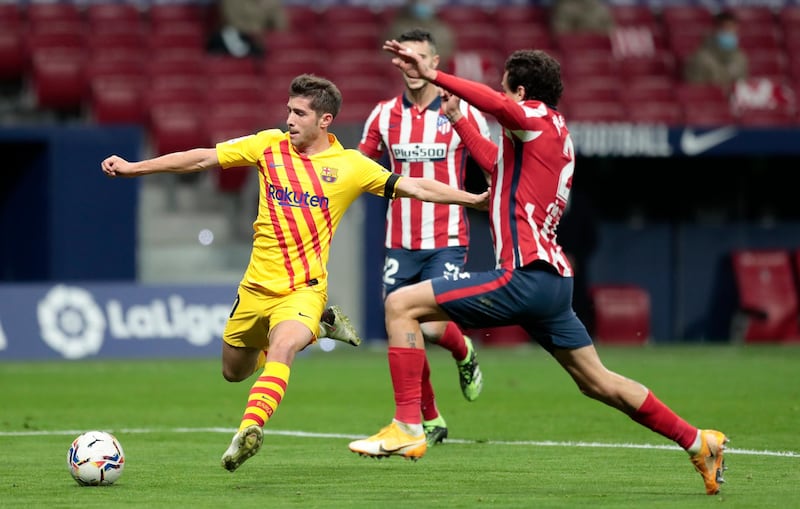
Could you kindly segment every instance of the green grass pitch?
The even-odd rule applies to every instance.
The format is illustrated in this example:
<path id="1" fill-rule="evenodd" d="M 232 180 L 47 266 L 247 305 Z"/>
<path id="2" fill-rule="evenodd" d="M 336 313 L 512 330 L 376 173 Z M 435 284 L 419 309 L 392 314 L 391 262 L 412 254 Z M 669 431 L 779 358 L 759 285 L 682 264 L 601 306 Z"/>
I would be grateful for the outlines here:
<path id="1" fill-rule="evenodd" d="M 472 404 L 461 397 L 454 362 L 442 349 L 428 349 L 439 406 L 449 425 L 451 440 L 430 450 L 418 463 L 392 457 L 380 461 L 357 456 L 347 449 L 349 440 L 374 433 L 391 419 L 394 407 L 384 346 L 339 347 L 327 354 L 314 345 L 296 359 L 284 401 L 267 427 L 263 449 L 233 474 L 219 464 L 243 410 L 251 380 L 234 385 L 223 380 L 218 359 L 0 363 L 0 507 L 29 508 L 181 507 L 200 508 L 374 508 L 378 507 L 449 508 L 779 508 L 800 507 L 800 346 L 698 346 L 598 347 L 607 367 L 642 382 L 693 425 L 719 428 L 730 436 L 726 480 L 720 496 L 708 497 L 685 454 L 667 440 L 635 424 L 624 415 L 582 396 L 559 366 L 541 348 L 479 349 L 479 358 L 485 379 L 484 393 Z M 92 428 L 114 432 L 124 447 L 127 464 L 120 480 L 110 487 L 79 487 L 66 471 L 66 453 L 73 436 Z"/>

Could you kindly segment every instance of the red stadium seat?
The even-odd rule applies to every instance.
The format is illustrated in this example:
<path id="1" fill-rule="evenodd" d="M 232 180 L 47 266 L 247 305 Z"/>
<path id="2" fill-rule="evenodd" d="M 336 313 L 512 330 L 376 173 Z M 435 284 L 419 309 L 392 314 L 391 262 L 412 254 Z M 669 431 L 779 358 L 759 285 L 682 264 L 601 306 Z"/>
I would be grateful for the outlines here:
<path id="1" fill-rule="evenodd" d="M 632 285 L 597 285 L 590 288 L 590 294 L 593 301 L 595 324 L 595 338 L 598 343 L 611 344 L 642 345 L 650 339 L 650 328 L 651 306 L 649 293 L 643 288 Z"/>
<path id="2" fill-rule="evenodd" d="M 661 26 L 654 13 L 653 8 L 646 4 L 634 4 L 616 5 L 609 6 L 611 10 L 616 26 L 645 26 L 657 29 Z"/>
<path id="3" fill-rule="evenodd" d="M 498 48 L 504 58 L 511 54 L 514 51 L 520 49 L 540 49 L 552 54 L 551 51 L 555 49 L 555 42 L 550 32 L 549 28 L 536 25 L 527 26 L 525 25 L 511 25 L 502 29 L 502 34 L 499 41 Z"/>
<path id="4" fill-rule="evenodd" d="M 548 28 L 549 16 L 545 8 L 528 3 L 527 5 L 514 4 L 510 5 L 502 4 L 496 6 L 494 16 L 494 21 L 500 32 L 504 34 L 508 28 L 517 27 L 529 27 Z"/>
<path id="5" fill-rule="evenodd" d="M 330 27 L 334 33 L 341 30 L 346 30 L 349 26 L 365 24 L 375 25 L 380 23 L 377 11 L 365 5 L 354 5 L 342 4 L 344 5 L 329 6 L 319 14 L 324 21 L 325 25 Z"/>
<path id="6" fill-rule="evenodd" d="M 583 79 L 614 78 L 619 76 L 619 62 L 610 51 L 604 50 L 592 50 L 586 49 L 577 52 L 569 51 L 564 51 L 564 55 L 561 61 L 562 73 L 565 79 L 574 78 Z"/>
<path id="7" fill-rule="evenodd" d="M 147 85 L 146 79 L 140 75 L 102 75 L 92 79 L 90 86 L 90 109 L 93 120 L 99 124 L 145 124 L 147 117 L 144 101 L 145 92 Z"/>
<path id="8" fill-rule="evenodd" d="M 563 33 L 555 36 L 555 40 L 557 48 L 566 55 L 572 53 L 579 54 L 585 51 L 599 52 L 606 51 L 610 53 L 612 49 L 610 37 L 607 34 L 575 32 L 577 33 Z"/>
<path id="9" fill-rule="evenodd" d="M 92 3 L 86 7 L 86 16 L 89 30 L 94 31 L 100 29 L 107 32 L 111 26 L 115 31 L 124 28 L 133 28 L 137 29 L 141 28 L 143 23 L 141 14 L 137 7 L 131 3 L 126 3 L 122 2 L 118 3 L 102 2 L 104 3 Z"/>
<path id="10" fill-rule="evenodd" d="M 459 25 L 459 29 L 455 32 L 456 46 L 459 51 L 486 50 L 499 50 L 502 36 L 499 32 L 493 29 L 487 29 L 486 25 L 481 25 L 472 23 Z"/>
<path id="11" fill-rule="evenodd" d="M 683 108 L 677 102 L 673 101 L 652 99 L 648 100 L 632 101 L 626 94 L 627 117 L 630 122 L 646 124 L 661 124 L 669 126 L 679 127 L 684 124 Z"/>
<path id="12" fill-rule="evenodd" d="M 798 292 L 795 281 L 790 254 L 787 250 L 737 250 L 732 253 L 732 264 L 738 295 L 739 310 L 733 318 L 732 329 L 734 338 L 749 342 L 800 341 L 800 329 L 798 325 Z"/>
<path id="13" fill-rule="evenodd" d="M 568 119 L 573 122 L 605 123 L 610 122 L 623 122 L 627 121 L 625 109 L 622 103 L 618 100 L 596 100 L 577 101 L 565 96 L 565 104 L 567 105 L 569 114 Z"/>
<path id="14" fill-rule="evenodd" d="M 208 78 L 212 79 L 218 77 L 257 77 L 260 73 L 260 63 L 252 58 L 239 58 L 221 55 L 206 55 L 203 60 L 203 68 Z"/>
<path id="15" fill-rule="evenodd" d="M 26 16 L 29 24 L 32 28 L 36 29 L 41 26 L 57 23 L 66 22 L 83 24 L 83 18 L 80 10 L 76 3 L 68 2 L 29 2 L 26 9 Z"/>
<path id="16" fill-rule="evenodd" d="M 677 67 L 674 56 L 671 51 L 665 50 L 656 50 L 652 56 L 630 57 L 620 59 L 618 65 L 620 73 L 625 76 L 627 80 L 634 80 L 640 78 L 658 78 L 668 84 L 672 84 L 677 77 Z"/>
<path id="17" fill-rule="evenodd" d="M 173 50 L 194 51 L 198 53 L 204 53 L 205 49 L 205 33 L 201 26 L 182 22 L 175 22 L 168 25 L 152 28 L 147 39 L 148 46 L 152 54 Z"/>
<path id="18" fill-rule="evenodd" d="M 22 77 L 25 73 L 27 61 L 27 50 L 23 42 L 23 29 L 7 26 L 0 30 L 0 79 L 17 79 Z"/>
<path id="19" fill-rule="evenodd" d="M 689 105 L 684 105 L 684 118 L 687 126 L 696 127 L 715 127 L 736 124 L 737 120 L 731 110 L 731 107 L 726 103 L 722 104 L 721 103 L 697 103 Z"/>
<path id="20" fill-rule="evenodd" d="M 86 96 L 87 84 L 85 72 L 87 60 L 85 50 L 73 48 L 44 48 L 38 50 L 33 56 L 32 80 L 34 93 L 39 108 L 67 111 L 80 108 Z"/>
<path id="21" fill-rule="evenodd" d="M 150 134 L 153 150 L 158 155 L 209 145 L 206 132 L 203 128 L 202 109 L 202 103 L 193 104 L 187 103 L 166 103 L 155 106 L 150 112 Z"/>
<path id="22" fill-rule="evenodd" d="M 24 19 L 23 12 L 20 7 L 18 2 L 0 3 L 0 26 L 5 30 L 11 28 L 18 28 L 24 25 Z"/>
<path id="23" fill-rule="evenodd" d="M 209 14 L 207 6 L 200 3 L 186 2 L 154 3 L 146 9 L 145 16 L 154 30 L 164 28 L 178 24 L 187 24 L 196 26 L 201 29 L 204 29 Z"/>
<path id="24" fill-rule="evenodd" d="M 484 26 L 491 30 L 493 26 L 493 17 L 491 11 L 478 6 L 470 5 L 449 5 L 438 10 L 437 13 L 438 18 L 448 24 L 455 29 L 468 24 L 479 24 Z"/>

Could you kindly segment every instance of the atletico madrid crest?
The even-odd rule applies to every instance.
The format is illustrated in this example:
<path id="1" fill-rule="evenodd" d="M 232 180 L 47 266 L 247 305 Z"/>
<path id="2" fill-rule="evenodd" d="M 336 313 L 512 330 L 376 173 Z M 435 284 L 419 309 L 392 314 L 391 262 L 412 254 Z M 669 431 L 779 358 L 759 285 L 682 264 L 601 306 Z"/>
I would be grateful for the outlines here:
<path id="1" fill-rule="evenodd" d="M 323 181 L 328 183 L 332 183 L 336 181 L 338 177 L 338 170 L 334 168 L 323 167 L 321 171 L 320 177 Z"/>

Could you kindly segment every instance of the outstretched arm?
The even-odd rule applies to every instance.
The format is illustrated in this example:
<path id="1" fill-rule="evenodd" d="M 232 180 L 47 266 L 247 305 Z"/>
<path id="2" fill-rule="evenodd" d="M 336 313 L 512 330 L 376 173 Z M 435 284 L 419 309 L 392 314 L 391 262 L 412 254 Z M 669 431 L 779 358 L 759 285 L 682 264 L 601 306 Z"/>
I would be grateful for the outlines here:
<path id="1" fill-rule="evenodd" d="M 486 191 L 480 194 L 475 194 L 460 190 L 438 181 L 432 179 L 422 178 L 413 178 L 407 177 L 398 180 L 395 190 L 395 197 L 408 197 L 428 202 L 460 205 L 475 208 L 479 210 L 488 210 L 489 196 L 489 192 Z"/>
<path id="2" fill-rule="evenodd" d="M 420 55 L 395 40 L 384 42 L 383 49 L 394 55 L 392 63 L 412 78 L 421 78 L 434 83 L 446 90 L 462 98 L 475 107 L 484 112 L 493 115 L 505 128 L 514 129 L 522 127 L 525 117 L 524 111 L 509 97 L 481 83 L 465 79 L 431 68 L 421 59 Z"/>
<path id="3" fill-rule="evenodd" d="M 216 148 L 199 148 L 180 152 L 176 152 L 137 162 L 130 162 L 114 154 L 101 162 L 101 170 L 109 177 L 132 177 L 156 173 L 188 173 L 202 171 L 219 165 Z"/>

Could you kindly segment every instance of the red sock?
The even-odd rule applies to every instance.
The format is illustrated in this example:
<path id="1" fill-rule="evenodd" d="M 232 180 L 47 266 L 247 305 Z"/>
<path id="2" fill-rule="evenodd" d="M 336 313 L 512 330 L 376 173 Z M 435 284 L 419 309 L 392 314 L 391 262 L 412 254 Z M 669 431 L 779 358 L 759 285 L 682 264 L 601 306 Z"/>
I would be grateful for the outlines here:
<path id="1" fill-rule="evenodd" d="M 465 340 L 462 332 L 454 322 L 448 322 L 448 323 L 444 332 L 437 342 L 440 346 L 451 352 L 452 357 L 457 361 L 463 361 L 467 356 L 468 352 Z"/>
<path id="2" fill-rule="evenodd" d="M 426 362 L 425 350 L 410 348 L 389 347 L 388 352 L 389 364 L 395 399 L 396 409 L 394 418 L 399 421 L 411 424 L 421 424 L 420 410 L 421 406 L 421 385 L 423 369 Z"/>
<path id="3" fill-rule="evenodd" d="M 674 441 L 683 448 L 687 449 L 694 443 L 698 430 L 677 415 L 668 407 L 664 404 L 650 391 L 645 400 L 641 406 L 630 416 L 633 420 L 662 435 Z"/>
<path id="4" fill-rule="evenodd" d="M 439 416 L 439 413 L 435 403 L 435 397 L 433 388 L 430 379 L 430 369 L 428 361 L 426 356 L 422 373 L 421 396 L 421 407 L 422 417 L 424 421 L 429 421 L 435 419 Z"/>

